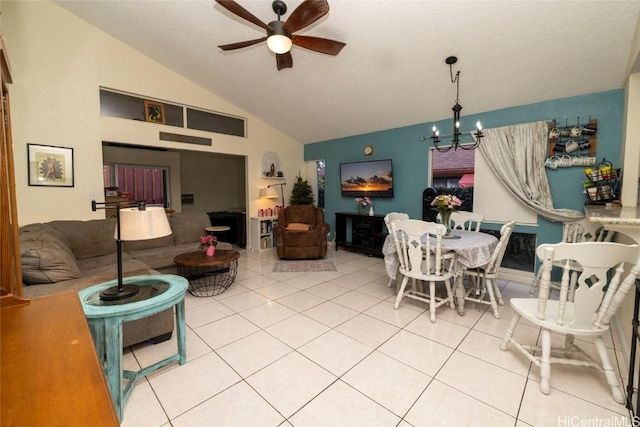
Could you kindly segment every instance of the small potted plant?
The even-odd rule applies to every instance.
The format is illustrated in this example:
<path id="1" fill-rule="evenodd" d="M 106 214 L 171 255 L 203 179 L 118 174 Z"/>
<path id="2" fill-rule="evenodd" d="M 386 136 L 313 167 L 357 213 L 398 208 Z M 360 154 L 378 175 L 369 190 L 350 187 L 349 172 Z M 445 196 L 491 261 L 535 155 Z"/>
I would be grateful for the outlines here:
<path id="1" fill-rule="evenodd" d="M 218 242 L 217 237 L 216 237 L 212 235 L 204 235 L 206 236 L 201 236 L 200 241 L 200 249 L 205 249 L 205 252 L 207 256 L 214 256 L 216 247 Z"/>

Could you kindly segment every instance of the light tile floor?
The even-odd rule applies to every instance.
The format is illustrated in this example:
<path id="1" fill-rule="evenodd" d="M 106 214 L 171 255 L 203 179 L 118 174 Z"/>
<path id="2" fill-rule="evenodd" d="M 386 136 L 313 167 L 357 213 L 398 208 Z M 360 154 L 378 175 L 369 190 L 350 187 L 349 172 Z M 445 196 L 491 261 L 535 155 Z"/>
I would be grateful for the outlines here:
<path id="1" fill-rule="evenodd" d="M 467 302 L 464 317 L 444 305 L 437 310 L 437 323 L 430 323 L 426 304 L 404 298 L 398 311 L 393 309 L 395 288 L 388 288 L 382 260 L 330 248 L 327 259 L 334 262 L 337 272 L 295 273 L 272 273 L 276 257 L 273 251 L 259 253 L 241 252 L 237 280 L 226 292 L 215 297 L 186 297 L 187 364 L 167 366 L 137 384 L 124 410 L 123 427 L 206 426 L 403 426 L 518 426 L 631 425 L 626 408 L 613 401 L 603 375 L 592 369 L 553 365 L 550 396 L 539 393 L 539 370 L 515 349 L 499 351 L 499 344 L 513 314 L 507 301 L 513 297 L 530 297 L 529 285 L 501 282 L 505 305 L 501 310 L 501 319 L 495 319 L 489 306 Z M 175 352 L 175 338 L 159 345 L 141 344 L 125 352 L 125 369 L 149 365 Z M 607 346 L 624 382 L 627 374 L 615 333 L 607 338 Z M 538 339 L 539 328 L 521 324 L 515 334 L 531 341 Z M 597 357 L 593 343 L 581 342 L 583 348 Z"/>

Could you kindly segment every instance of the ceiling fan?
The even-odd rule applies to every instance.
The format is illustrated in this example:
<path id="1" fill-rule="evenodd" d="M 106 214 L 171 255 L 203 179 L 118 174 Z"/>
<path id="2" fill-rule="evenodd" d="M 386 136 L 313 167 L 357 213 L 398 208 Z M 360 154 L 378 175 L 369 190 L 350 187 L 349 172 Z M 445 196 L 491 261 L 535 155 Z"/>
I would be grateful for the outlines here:
<path id="1" fill-rule="evenodd" d="M 286 21 L 281 21 L 280 17 L 286 13 L 287 8 L 284 2 L 280 0 L 273 1 L 272 7 L 277 16 L 277 20 L 266 24 L 245 9 L 234 0 L 214 0 L 220 5 L 236 15 L 266 30 L 267 36 L 258 39 L 218 46 L 225 51 L 247 47 L 266 40 L 268 48 L 276 54 L 277 69 L 292 68 L 293 63 L 290 51 L 292 44 L 324 54 L 337 55 L 346 44 L 341 42 L 318 37 L 294 35 L 293 33 L 308 26 L 328 13 L 330 4 L 325 0 L 305 0 L 293 11 Z"/>

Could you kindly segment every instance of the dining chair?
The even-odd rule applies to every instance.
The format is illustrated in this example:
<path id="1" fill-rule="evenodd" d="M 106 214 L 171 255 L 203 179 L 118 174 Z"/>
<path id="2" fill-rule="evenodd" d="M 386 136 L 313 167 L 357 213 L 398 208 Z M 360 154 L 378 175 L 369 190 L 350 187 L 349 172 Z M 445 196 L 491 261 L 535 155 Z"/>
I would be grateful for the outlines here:
<path id="1" fill-rule="evenodd" d="M 551 363 L 567 364 L 575 366 L 595 367 L 599 371 L 604 373 L 616 402 L 623 404 L 625 399 L 619 380 L 611 364 L 602 336 L 609 331 L 609 321 L 618 309 L 640 273 L 640 250 L 639 246 L 607 242 L 542 244 L 537 248 L 536 254 L 543 263 L 538 297 L 511 299 L 510 304 L 514 311 L 514 315 L 499 348 L 505 352 L 511 343 L 540 369 L 540 391 L 544 394 L 550 394 Z M 522 317 L 541 328 L 540 346 L 519 344 L 514 337 L 514 331 Z M 557 259 L 563 262 L 559 300 L 549 300 L 551 271 Z M 573 339 L 577 336 L 586 339 L 592 338 L 602 363 L 597 362 L 576 345 Z M 573 270 L 573 263 L 579 264 L 583 271 L 578 278 L 573 301 L 569 299 L 569 283 Z M 551 332 L 565 335 L 565 347 L 551 348 Z M 630 263 L 632 267 L 623 282 L 624 263 Z"/>
<path id="2" fill-rule="evenodd" d="M 465 269 L 456 281 L 456 288 L 461 285 L 462 289 L 455 289 L 457 295 L 463 295 L 465 300 L 491 305 L 495 319 L 500 317 L 498 305 L 504 305 L 503 299 L 497 283 L 497 279 L 499 271 L 506 249 L 511 234 L 515 225 L 515 221 L 510 221 L 502 226 L 498 243 L 493 252 L 489 263 L 483 266 L 473 269 Z M 465 277 L 468 279 L 469 289 L 464 289 L 463 281 Z M 489 300 L 484 299 L 488 294 Z"/>
<path id="3" fill-rule="evenodd" d="M 484 219 L 483 215 L 479 213 L 470 212 L 466 211 L 455 211 L 450 214 L 451 228 L 455 229 L 473 231 L 479 232 L 481 224 Z"/>
<path id="4" fill-rule="evenodd" d="M 563 233 L 562 242 L 570 243 L 591 242 L 611 242 L 615 233 L 616 232 L 605 229 L 601 224 L 588 221 L 587 217 L 575 222 L 568 222 L 563 224 Z M 575 282 L 577 275 L 581 270 L 580 266 L 576 263 L 572 263 L 574 273 L 571 277 L 569 292 L 569 297 L 572 297 L 575 286 Z M 530 292 L 533 294 L 539 285 L 542 268 L 542 264 L 538 270 L 531 285 Z M 550 286 L 554 289 L 560 289 L 559 284 L 552 281 Z M 561 260 L 556 260 L 555 267 L 563 267 Z"/>
<path id="5" fill-rule="evenodd" d="M 456 252 L 442 252 L 442 237 L 446 231 L 445 225 L 411 219 L 391 221 L 392 235 L 394 239 L 400 264 L 399 271 L 402 275 L 402 282 L 395 301 L 394 309 L 398 309 L 402 298 L 406 297 L 429 303 L 430 319 L 434 323 L 436 319 L 435 312 L 437 307 L 449 303 L 451 309 L 455 308 L 451 285 L 451 280 L 454 276 L 454 265 L 456 261 Z M 419 290 L 414 286 L 407 290 L 408 279 L 430 283 L 428 294 Z M 435 282 L 443 282 L 446 288 L 447 297 L 443 298 L 435 295 Z"/>
<path id="6" fill-rule="evenodd" d="M 384 221 L 388 232 L 391 232 L 391 227 L 390 225 L 393 221 L 401 219 L 409 219 L 409 215 L 405 213 L 393 212 L 391 212 L 386 215 L 385 214 Z M 390 288 L 395 279 L 391 278 L 390 278 L 387 284 L 387 287 Z M 397 277 L 399 272 L 398 272 L 396 268 L 396 279 Z"/>

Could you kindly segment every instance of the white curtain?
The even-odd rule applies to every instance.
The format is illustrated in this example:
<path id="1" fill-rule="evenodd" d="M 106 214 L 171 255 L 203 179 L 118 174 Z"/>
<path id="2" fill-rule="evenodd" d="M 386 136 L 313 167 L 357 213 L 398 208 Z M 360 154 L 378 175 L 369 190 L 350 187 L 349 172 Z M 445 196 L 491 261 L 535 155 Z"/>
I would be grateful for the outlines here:
<path id="1" fill-rule="evenodd" d="M 554 209 L 544 163 L 547 156 L 547 142 L 548 128 L 546 122 L 534 122 L 524 124 L 484 130 L 484 138 L 478 148 L 496 175 L 518 200 L 548 220 L 562 222 L 570 222 L 577 221 L 585 216 L 582 212 L 570 209 Z"/>

